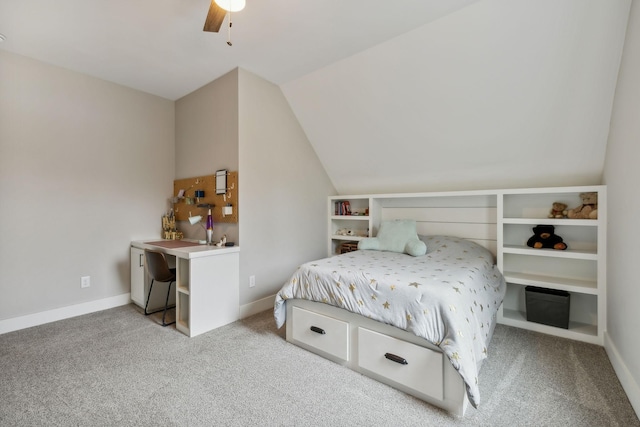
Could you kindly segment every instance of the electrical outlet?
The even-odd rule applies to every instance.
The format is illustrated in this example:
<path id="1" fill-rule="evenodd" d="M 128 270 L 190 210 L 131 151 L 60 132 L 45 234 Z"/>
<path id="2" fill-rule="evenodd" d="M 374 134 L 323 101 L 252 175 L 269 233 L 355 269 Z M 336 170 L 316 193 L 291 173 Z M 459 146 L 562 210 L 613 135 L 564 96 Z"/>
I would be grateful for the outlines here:
<path id="1" fill-rule="evenodd" d="M 249 277 L 249 287 L 255 287 L 255 276 L 253 275 Z"/>
<path id="2" fill-rule="evenodd" d="M 81 288 L 85 288 L 90 287 L 90 276 L 85 276 L 81 277 Z"/>

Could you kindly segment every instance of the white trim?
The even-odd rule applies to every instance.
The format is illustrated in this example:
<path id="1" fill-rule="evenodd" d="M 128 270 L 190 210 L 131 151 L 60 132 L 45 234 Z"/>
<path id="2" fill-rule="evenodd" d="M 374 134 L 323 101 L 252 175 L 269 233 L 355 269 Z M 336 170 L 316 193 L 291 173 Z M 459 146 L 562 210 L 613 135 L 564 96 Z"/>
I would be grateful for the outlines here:
<path id="1" fill-rule="evenodd" d="M 240 306 L 239 314 L 239 318 L 241 319 L 260 313 L 269 309 L 273 309 L 276 295 L 272 295 L 242 306 Z"/>
<path id="2" fill-rule="evenodd" d="M 604 346 L 611 363 L 622 386 L 637 416 L 640 416 L 640 387 L 627 367 L 622 358 L 615 345 L 606 331 L 604 332 Z"/>
<path id="3" fill-rule="evenodd" d="M 131 303 L 130 296 L 130 292 L 112 297 L 102 299 L 60 308 L 18 317 L 2 320 L 0 320 L 0 334 L 6 333 L 61 320 L 82 315 L 104 310 L 121 306 Z"/>

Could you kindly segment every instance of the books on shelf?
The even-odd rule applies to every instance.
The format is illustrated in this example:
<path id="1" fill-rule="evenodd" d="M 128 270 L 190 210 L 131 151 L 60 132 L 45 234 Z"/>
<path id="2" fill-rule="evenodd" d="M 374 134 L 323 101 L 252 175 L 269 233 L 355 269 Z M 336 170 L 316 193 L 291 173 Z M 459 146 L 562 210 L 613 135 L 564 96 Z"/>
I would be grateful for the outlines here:
<path id="1" fill-rule="evenodd" d="M 341 201 L 343 200 L 339 200 L 335 202 L 335 209 L 334 214 L 337 215 L 351 215 L 351 211 L 350 202 L 347 200 Z"/>

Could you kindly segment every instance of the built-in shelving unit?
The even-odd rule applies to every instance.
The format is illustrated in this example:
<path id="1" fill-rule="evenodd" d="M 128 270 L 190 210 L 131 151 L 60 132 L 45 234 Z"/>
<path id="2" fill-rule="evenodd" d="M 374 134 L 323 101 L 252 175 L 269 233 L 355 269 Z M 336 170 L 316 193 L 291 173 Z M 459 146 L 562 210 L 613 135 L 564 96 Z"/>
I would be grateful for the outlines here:
<path id="1" fill-rule="evenodd" d="M 584 187 L 566 187 L 535 189 L 503 190 L 498 196 L 498 265 L 507 282 L 507 292 L 503 305 L 498 314 L 498 319 L 500 323 L 602 345 L 606 319 L 606 190 L 603 185 Z M 570 292 L 569 328 L 565 329 L 527 321 L 525 291 L 527 285 Z M 598 219 L 547 218 L 553 202 L 564 202 L 570 207 L 579 206 L 582 202 L 579 195 L 584 192 L 598 192 Z M 532 236 L 535 225 L 554 225 L 556 235 L 560 235 L 568 246 L 567 250 L 536 249 L 526 246 L 526 241 Z"/>
<path id="2" fill-rule="evenodd" d="M 371 217 L 369 214 L 370 200 L 368 196 L 359 196 L 346 198 L 342 197 L 329 197 L 329 232 L 330 234 L 328 252 L 330 255 L 339 253 L 341 244 L 348 241 L 358 241 L 368 236 L 372 228 Z M 349 215 L 341 207 L 346 201 L 349 205 Z"/>
<path id="3" fill-rule="evenodd" d="M 177 291 L 176 312 L 176 328 L 183 333 L 190 336 L 190 313 L 191 315 L 190 306 L 190 261 L 187 259 L 179 259 L 177 261 L 177 276 L 176 287 Z"/>
<path id="4" fill-rule="evenodd" d="M 339 254 L 341 244 L 346 241 L 357 241 L 366 236 L 375 236 L 381 221 L 388 219 L 413 219 L 417 221 L 419 234 L 448 234 L 473 240 L 491 250 L 496 256 L 497 263 L 507 282 L 507 292 L 503 305 L 498 314 L 499 323 L 602 345 L 606 326 L 606 186 L 581 186 L 519 189 L 341 196 L 329 196 L 328 205 L 329 230 L 328 255 Z M 569 328 L 565 329 L 526 321 L 525 289 L 528 285 L 569 292 L 570 296 Z M 580 193 L 598 192 L 598 219 L 547 218 L 553 203 L 562 202 L 573 208 L 581 205 Z M 533 233 L 532 228 L 538 225 L 554 225 L 556 233 L 568 244 L 568 250 L 534 249 L 525 244 Z M 349 201 L 352 215 L 340 215 L 336 207 L 341 201 Z M 345 229 L 351 231 L 350 235 L 342 235 Z"/>

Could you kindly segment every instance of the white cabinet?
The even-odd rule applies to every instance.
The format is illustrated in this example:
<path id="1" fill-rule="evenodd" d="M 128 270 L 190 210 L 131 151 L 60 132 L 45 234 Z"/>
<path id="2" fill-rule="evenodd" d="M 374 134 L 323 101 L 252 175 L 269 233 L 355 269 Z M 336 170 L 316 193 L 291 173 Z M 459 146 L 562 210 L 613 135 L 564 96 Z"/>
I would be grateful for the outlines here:
<path id="1" fill-rule="evenodd" d="M 153 244 L 158 242 L 133 241 L 131 245 L 131 299 L 138 305 L 144 308 L 150 280 L 144 270 L 144 250 L 148 249 L 163 252 L 170 267 L 176 267 L 176 282 L 172 287 L 169 303 L 176 306 L 176 329 L 189 336 L 193 337 L 237 320 L 239 316 L 239 247 L 215 247 L 203 245 L 190 245 L 186 240 L 183 246 L 167 247 Z M 149 312 L 164 307 L 169 283 L 155 282 L 149 305 Z"/>
<path id="2" fill-rule="evenodd" d="M 176 317 L 176 328 L 181 332 L 191 337 L 196 336 L 239 319 L 239 251 L 231 251 L 223 252 L 224 248 L 217 254 L 205 257 L 183 258 L 177 257 Z"/>
<path id="3" fill-rule="evenodd" d="M 150 279 L 146 271 L 144 250 L 139 248 L 130 247 L 130 297 L 133 302 L 140 307 L 144 308 L 146 303 L 150 284 Z M 154 288 L 148 307 L 148 311 L 155 311 L 164 307 L 166 299 L 168 283 L 156 282 Z M 169 306 L 175 305 L 175 294 L 172 292 L 169 299 Z M 174 257 L 168 255 L 167 259 L 171 267 L 174 262 Z"/>
<path id="4" fill-rule="evenodd" d="M 602 186 L 565 187 L 538 189 L 502 190 L 498 196 L 498 265 L 507 282 L 507 294 L 497 318 L 500 323 L 588 342 L 603 345 L 603 333 L 606 327 L 606 188 Z M 564 329 L 526 321 L 525 287 L 529 285 L 569 292 L 570 298 L 569 329 Z M 570 208 L 580 206 L 582 192 L 598 192 L 598 219 L 550 219 L 548 215 L 553 202 L 565 202 Z M 527 246 L 526 242 L 533 234 L 532 228 L 538 225 L 554 225 L 556 235 L 560 235 L 568 246 L 567 250 L 534 249 Z"/>
<path id="5" fill-rule="evenodd" d="M 130 297 L 132 301 L 140 307 L 144 307 L 146 295 L 145 292 L 145 267 L 144 250 L 138 248 L 130 247 L 130 278 L 131 282 L 130 287 Z"/>
<path id="6" fill-rule="evenodd" d="M 339 253 L 342 244 L 346 242 L 356 242 L 368 236 L 372 227 L 371 220 L 369 213 L 369 197 L 357 196 L 352 197 L 338 196 L 329 197 L 328 212 L 329 210 L 329 239 L 328 254 L 333 255 Z"/>

